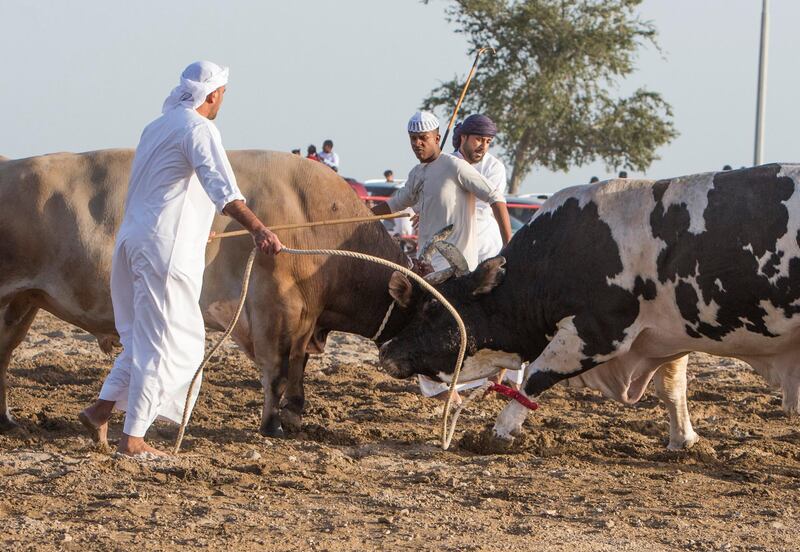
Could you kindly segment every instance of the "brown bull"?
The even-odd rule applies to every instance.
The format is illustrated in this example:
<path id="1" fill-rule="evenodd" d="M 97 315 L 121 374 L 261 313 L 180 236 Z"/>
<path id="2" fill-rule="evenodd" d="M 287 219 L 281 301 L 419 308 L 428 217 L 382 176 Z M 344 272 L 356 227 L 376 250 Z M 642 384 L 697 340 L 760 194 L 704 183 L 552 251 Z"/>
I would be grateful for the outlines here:
<path id="1" fill-rule="evenodd" d="M 0 431 L 14 427 L 7 403 L 7 370 L 13 351 L 25 336 L 40 308 L 95 335 L 103 349 L 109 351 L 116 338 L 110 293 L 110 270 L 115 234 L 121 221 L 133 150 L 108 150 L 80 154 L 60 153 L 0 163 L 0 397 Z M 302 379 L 309 352 L 320 352 L 327 331 L 335 330 L 374 336 L 392 300 L 387 291 L 391 270 L 356 260 L 283 254 L 273 258 L 259 255 L 252 274 L 248 301 L 232 337 L 261 370 L 264 400 L 260 433 L 273 436 L 284 434 L 278 404 L 285 397 L 284 420 L 299 425 L 304 403 Z M 323 165 L 288 154 L 260 151 L 238 151 L 228 154 L 239 184 L 251 209 L 268 225 L 371 215 L 342 178 Z M 253 241 L 244 237 L 216 241 L 208 246 L 201 306 L 208 329 L 222 330 L 231 319 L 237 302 L 245 262 Z M 360 250 L 405 265 L 406 258 L 379 222 L 332 226 L 282 232 L 279 237 L 287 247 Z M 401 329 L 405 312 L 394 312 L 384 332 L 387 338 Z M 218 215 L 211 229 L 217 232 L 237 229 L 238 224 Z"/>

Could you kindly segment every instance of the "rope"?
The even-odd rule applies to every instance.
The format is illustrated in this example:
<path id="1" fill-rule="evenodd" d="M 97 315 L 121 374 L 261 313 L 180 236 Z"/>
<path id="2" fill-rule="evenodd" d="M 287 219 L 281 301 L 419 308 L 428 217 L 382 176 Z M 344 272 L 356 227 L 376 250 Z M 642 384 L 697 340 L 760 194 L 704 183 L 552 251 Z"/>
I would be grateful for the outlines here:
<path id="1" fill-rule="evenodd" d="M 442 294 L 420 276 L 407 268 L 382 258 L 348 250 L 317 249 L 303 250 L 284 247 L 280 252 L 296 255 L 313 255 L 336 256 L 368 261 L 394 269 L 413 279 L 438 300 L 450 313 L 456 321 L 460 336 L 460 345 L 458 355 L 447 401 L 445 405 L 442 423 L 442 447 L 444 451 L 448 449 L 456 426 L 457 414 L 453 420 L 451 429 L 448 434 L 448 417 L 466 350 L 467 335 L 464 323 L 453 306 L 446 300 Z M 243 309 L 247 293 L 254 260 L 258 249 L 254 248 L 251 252 L 246 265 L 242 281 L 242 289 L 236 311 L 230 323 L 222 336 L 207 354 L 192 378 L 187 394 L 182 420 L 172 454 L 178 454 L 189 418 L 189 406 L 194 386 L 197 380 L 213 354 L 217 351 L 224 341 L 232 332 Z M 382 321 L 378 336 L 383 329 L 391 313 L 391 307 Z M 456 413 L 461 413 L 459 408 Z"/>
<path id="2" fill-rule="evenodd" d="M 379 327 L 377 331 L 371 339 L 372 341 L 377 342 L 384 330 L 393 312 L 396 302 L 392 301 Z"/>
<path id="3" fill-rule="evenodd" d="M 250 277 L 256 254 L 258 249 L 254 248 L 248 257 L 242 282 L 242 288 L 237 308 L 231 321 L 222 336 L 205 356 L 202 362 L 196 371 L 190 383 L 185 402 L 183 411 L 182 420 L 173 450 L 173 454 L 178 454 L 183 440 L 185 429 L 188 423 L 189 413 L 189 406 L 194 386 L 197 380 L 212 356 L 221 346 L 225 339 L 229 337 L 237 323 L 244 306 L 245 301 L 249 286 Z"/>

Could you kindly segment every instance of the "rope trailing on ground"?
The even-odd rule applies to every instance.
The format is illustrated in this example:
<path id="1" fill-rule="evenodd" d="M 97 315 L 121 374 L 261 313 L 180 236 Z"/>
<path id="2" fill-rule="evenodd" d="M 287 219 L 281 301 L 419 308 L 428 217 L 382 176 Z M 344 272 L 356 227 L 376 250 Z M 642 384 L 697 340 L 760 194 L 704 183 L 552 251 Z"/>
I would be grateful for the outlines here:
<path id="1" fill-rule="evenodd" d="M 250 277 L 258 248 L 254 248 L 251 252 L 246 263 L 244 275 L 242 281 L 242 287 L 237 308 L 231 321 L 222 336 L 215 344 L 205 356 L 195 373 L 190 383 L 185 402 L 183 411 L 182 420 L 173 450 L 173 454 L 178 454 L 183 440 L 185 429 L 188 423 L 189 413 L 189 406 L 193 390 L 196 382 L 211 358 L 223 343 L 225 339 L 229 337 L 238 321 L 244 306 L 249 286 Z"/>
<path id="2" fill-rule="evenodd" d="M 466 329 L 463 322 L 455 308 L 448 302 L 442 294 L 423 278 L 407 268 L 382 258 L 347 250 L 317 249 L 304 250 L 283 247 L 281 253 L 297 255 L 312 255 L 335 256 L 357 259 L 371 262 L 388 267 L 400 272 L 416 281 L 424 289 L 433 295 L 450 313 L 454 318 L 458 326 L 460 337 L 460 345 L 450 390 L 443 414 L 442 425 L 442 449 L 447 451 L 455 429 L 456 415 L 453 420 L 452 425 L 448 433 L 448 417 L 462 363 L 465 355 L 467 338 Z M 182 420 L 172 454 L 178 454 L 189 418 L 189 405 L 194 387 L 200 375 L 210 359 L 232 332 L 242 312 L 246 298 L 253 265 L 258 248 L 254 248 L 250 254 L 247 262 L 242 280 L 242 289 L 236 311 L 231 321 L 222 336 L 206 355 L 192 379 L 187 393 Z M 385 327 L 386 317 L 381 325 Z"/>

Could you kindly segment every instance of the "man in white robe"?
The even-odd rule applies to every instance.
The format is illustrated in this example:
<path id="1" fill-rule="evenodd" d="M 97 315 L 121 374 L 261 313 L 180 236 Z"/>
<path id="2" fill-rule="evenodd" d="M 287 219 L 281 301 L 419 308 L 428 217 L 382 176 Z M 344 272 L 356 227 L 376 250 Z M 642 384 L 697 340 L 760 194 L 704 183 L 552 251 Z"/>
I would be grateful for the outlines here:
<path id="1" fill-rule="evenodd" d="M 468 264 L 470 270 L 474 270 L 479 262 L 476 226 L 476 201 L 481 200 L 490 205 L 503 244 L 507 243 L 511 236 L 509 217 L 502 188 L 491 184 L 471 165 L 460 158 L 441 152 L 438 120 L 429 112 L 418 112 L 409 120 L 408 129 L 412 149 L 421 163 L 413 168 L 404 186 L 385 203 L 380 203 L 372 209 L 376 216 L 414 206 L 419 215 L 419 244 L 426 244 L 441 228 L 453 224 L 453 232 L 448 240 L 460 250 Z M 446 399 L 447 386 L 419 375 L 420 386 L 423 395 Z M 446 269 L 450 264 L 438 253 L 432 257 L 433 270 Z"/>
<path id="2" fill-rule="evenodd" d="M 453 137 L 454 155 L 470 163 L 493 187 L 504 194 L 507 184 L 507 173 L 502 161 L 490 153 L 489 149 L 497 133 L 497 126 L 488 116 L 480 114 L 472 114 L 454 128 Z M 497 256 L 503 247 L 503 242 L 490 206 L 479 199 L 476 203 L 476 230 L 478 246 L 478 262 Z M 425 378 L 427 381 L 420 379 L 420 388 L 425 396 L 436 396 L 448 390 L 448 385 Z M 504 379 L 519 388 L 524 378 L 524 371 L 522 367 L 517 370 L 507 370 L 504 374 Z M 484 378 L 457 385 L 458 391 L 474 388 L 484 384 L 488 380 Z"/>
<path id="3" fill-rule="evenodd" d="M 472 114 L 454 128 L 453 137 L 454 155 L 469 162 L 494 188 L 504 194 L 507 184 L 506 169 L 502 162 L 488 151 L 497 133 L 497 127 L 489 117 L 479 114 Z M 478 245 L 478 256 L 479 262 L 498 255 L 503 245 L 502 239 L 491 209 L 487 203 L 479 200 L 476 204 L 476 234 Z"/>
<path id="4" fill-rule="evenodd" d="M 128 456 L 145 453 L 164 454 L 145 442 L 144 437 L 148 428 L 158 417 L 180 423 L 190 382 L 203 357 L 205 330 L 199 303 L 205 260 L 205 248 L 215 210 L 233 218 L 252 233 L 255 243 L 264 254 L 277 254 L 283 245 L 246 206 L 221 141 L 220 134 L 213 122 L 222 104 L 229 70 L 207 61 L 190 64 L 181 75 L 180 82 L 164 102 L 161 115 L 144 129 L 134 158 L 122 224 L 117 235 L 112 263 L 111 287 L 116 327 L 124 348 L 106 379 L 96 402 L 78 416 L 97 442 L 106 442 L 108 422 L 115 408 L 126 412 L 122 438 L 117 451 Z M 197 385 L 188 409 L 193 407 L 199 389 Z"/>

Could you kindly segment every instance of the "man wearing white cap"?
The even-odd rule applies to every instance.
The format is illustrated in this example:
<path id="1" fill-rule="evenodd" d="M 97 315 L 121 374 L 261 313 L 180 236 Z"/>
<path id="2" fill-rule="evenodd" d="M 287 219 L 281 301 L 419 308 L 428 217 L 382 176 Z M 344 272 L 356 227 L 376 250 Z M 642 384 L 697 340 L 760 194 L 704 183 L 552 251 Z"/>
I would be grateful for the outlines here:
<path id="1" fill-rule="evenodd" d="M 476 200 L 483 200 L 491 206 L 504 245 L 511 239 L 510 222 L 503 191 L 490 183 L 471 165 L 462 159 L 448 154 L 442 154 L 439 144 L 439 122 L 433 114 L 425 111 L 414 113 L 407 126 L 412 149 L 421 163 L 412 169 L 405 185 L 386 202 L 379 204 L 372 209 L 377 216 L 416 205 L 420 216 L 418 242 L 424 244 L 431 240 L 435 233 L 452 223 L 454 229 L 448 240 L 461 251 L 470 269 L 475 269 L 478 263 Z M 446 398 L 447 386 L 420 375 L 419 382 L 423 396 Z M 448 262 L 438 253 L 432 257 L 433 270 L 447 269 Z"/>
<path id="2" fill-rule="evenodd" d="M 144 435 L 155 419 L 162 418 L 180 423 L 190 381 L 204 354 L 204 324 L 199 304 L 205 261 L 204 252 L 215 210 L 233 218 L 252 233 L 256 246 L 265 254 L 277 254 L 283 246 L 246 205 L 222 145 L 219 132 L 213 123 L 222 103 L 228 78 L 228 69 L 207 61 L 190 64 L 181 75 L 180 82 L 164 102 L 161 115 L 144 129 L 134 157 L 122 224 L 117 235 L 112 264 L 111 287 L 116 327 L 124 349 L 117 359 L 100 392 L 99 399 L 78 416 L 97 442 L 105 443 L 108 423 L 115 408 L 126 412 L 123 434 L 118 446 L 118 452 L 128 455 L 145 453 L 164 454 L 144 442 Z M 188 408 L 193 408 L 198 386 Z"/>

